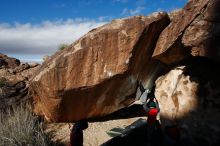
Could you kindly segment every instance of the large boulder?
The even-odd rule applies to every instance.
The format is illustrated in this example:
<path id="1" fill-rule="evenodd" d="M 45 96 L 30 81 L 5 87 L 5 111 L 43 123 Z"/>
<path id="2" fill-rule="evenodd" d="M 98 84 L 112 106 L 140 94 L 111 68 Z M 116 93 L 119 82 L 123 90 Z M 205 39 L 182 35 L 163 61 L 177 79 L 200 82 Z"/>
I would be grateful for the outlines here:
<path id="1" fill-rule="evenodd" d="M 161 110 L 160 114 L 162 123 L 165 127 L 171 125 L 178 123 L 180 127 L 184 128 L 182 132 L 181 131 L 181 136 L 186 136 L 185 134 L 192 138 L 194 145 L 219 145 L 220 127 L 220 97 L 219 99 L 220 91 L 220 77 L 219 79 L 220 70 L 216 69 L 220 64 L 212 61 L 206 58 L 196 57 L 191 59 L 180 66 L 175 68 L 166 74 L 160 77 L 156 81 L 156 88 L 155 93 L 160 105 Z"/>
<path id="2" fill-rule="evenodd" d="M 128 18 L 115 20 L 110 23 L 91 31 L 71 45 L 67 48 L 57 53 L 47 60 L 33 79 L 31 85 L 33 96 L 35 103 L 34 109 L 36 113 L 44 116 L 47 120 L 55 122 L 71 122 L 83 119 L 100 117 L 114 112 L 122 108 L 127 106 L 133 102 L 135 98 L 137 84 L 137 80 L 144 76 L 145 73 L 151 71 L 152 66 L 158 63 L 154 60 L 151 60 L 151 56 L 160 32 L 169 24 L 169 19 L 167 13 L 156 13 L 147 17 L 143 16 L 139 16 Z"/>
<path id="3" fill-rule="evenodd" d="M 220 35 L 219 37 L 220 31 L 220 11 L 219 13 L 220 5 L 220 0 L 190 0 L 184 8 L 174 15 L 171 22 L 167 28 L 162 32 L 157 43 L 155 50 L 153 54 L 153 57 L 158 59 L 165 63 L 170 64 L 176 63 L 190 56 L 203 56 L 211 58 L 214 60 L 220 61 Z"/>
<path id="4" fill-rule="evenodd" d="M 178 66 L 166 74 L 160 77 L 156 81 L 156 96 L 159 102 L 161 110 L 161 121 L 164 126 L 178 124 L 181 128 L 181 136 L 185 139 L 187 134 L 188 140 L 194 143 L 189 145 L 205 145 L 219 145 L 220 141 L 219 136 L 220 138 L 220 97 L 219 99 L 220 91 L 220 80 L 219 76 L 220 72 L 218 68 L 220 65 L 220 36 L 219 38 L 220 30 L 220 15 L 219 11 L 220 7 L 220 0 L 190 0 L 184 8 L 173 15 L 169 25 L 160 35 L 153 54 L 153 57 L 169 65 L 178 65 Z"/>
<path id="5" fill-rule="evenodd" d="M 160 105 L 161 111 L 161 116 L 163 116 L 167 118 L 168 119 L 174 120 L 178 118 L 181 118 L 186 115 L 190 112 L 196 109 L 196 107 L 198 103 L 196 93 L 198 87 L 198 83 L 195 82 L 190 80 L 190 77 L 183 74 L 185 66 L 181 66 L 172 70 L 168 73 L 167 74 L 160 77 L 156 80 L 156 84 L 157 88 L 155 93 Z"/>

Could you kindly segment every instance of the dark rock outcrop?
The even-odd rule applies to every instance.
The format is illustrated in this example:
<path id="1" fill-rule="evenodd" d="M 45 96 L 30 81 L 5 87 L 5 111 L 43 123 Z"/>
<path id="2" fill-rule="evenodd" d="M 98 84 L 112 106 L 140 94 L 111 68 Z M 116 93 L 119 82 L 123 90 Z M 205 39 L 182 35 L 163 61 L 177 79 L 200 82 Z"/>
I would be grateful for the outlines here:
<path id="1" fill-rule="evenodd" d="M 9 57 L 6 55 L 0 53 L 0 68 L 13 68 L 13 69 L 18 66 L 20 65 L 20 61 L 17 59 Z"/>
<path id="2" fill-rule="evenodd" d="M 71 122 L 87 118 L 101 117 L 114 112 L 122 108 L 127 106 L 133 102 L 135 98 L 137 84 L 137 80 L 148 75 L 157 63 L 156 61 L 151 59 L 152 53 L 159 35 L 164 28 L 169 24 L 169 19 L 167 13 L 155 13 L 155 14 L 147 17 L 143 16 L 139 16 L 123 19 L 115 20 L 108 24 L 93 30 L 65 49 L 54 55 L 43 64 L 40 70 L 33 79 L 31 84 L 33 95 L 35 102 L 35 112 L 44 116 L 48 121 L 63 122 Z"/>
<path id="3" fill-rule="evenodd" d="M 4 109 L 12 106 L 28 99 L 29 98 L 28 93 L 28 88 L 29 80 L 33 74 L 39 67 L 39 65 L 32 66 L 32 69 L 26 62 L 25 64 L 21 64 L 19 60 L 14 58 L 11 58 L 3 54 L 0 54 L 0 65 L 1 63 L 0 70 L 0 109 Z"/>

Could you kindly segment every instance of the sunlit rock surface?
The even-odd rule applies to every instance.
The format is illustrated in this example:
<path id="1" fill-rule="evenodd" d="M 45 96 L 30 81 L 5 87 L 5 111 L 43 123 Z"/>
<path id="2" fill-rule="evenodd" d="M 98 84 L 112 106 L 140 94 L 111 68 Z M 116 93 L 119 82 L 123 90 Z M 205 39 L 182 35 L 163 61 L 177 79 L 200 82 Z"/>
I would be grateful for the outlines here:
<path id="1" fill-rule="evenodd" d="M 35 112 L 44 116 L 48 121 L 63 122 L 71 122 L 86 118 L 94 118 L 103 116 L 114 112 L 129 105 L 134 101 L 137 87 L 137 80 L 149 73 L 156 63 L 156 61 L 151 59 L 152 53 L 160 32 L 169 24 L 169 19 L 167 13 L 156 13 L 150 16 L 138 16 L 129 18 L 114 20 L 110 23 L 96 29 L 92 30 L 84 36 L 64 50 L 57 53 L 44 63 L 41 68 L 32 81 L 31 88 L 32 86 L 33 96 L 35 103 Z"/>
<path id="2" fill-rule="evenodd" d="M 156 47 L 154 51 L 153 57 L 158 59 L 165 63 L 169 64 L 176 63 L 185 58 L 191 55 L 194 56 L 204 56 L 215 60 L 220 61 L 220 35 L 219 37 L 220 31 L 220 10 L 219 12 L 220 6 L 220 0 L 190 0 L 184 8 L 174 15 L 171 22 L 167 28 L 162 32 L 157 43 Z"/>
<path id="3" fill-rule="evenodd" d="M 197 57 L 191 59 L 184 63 L 184 66 L 180 66 L 175 68 L 166 74 L 158 78 L 156 82 L 156 91 L 155 93 L 159 103 L 161 109 L 160 111 L 161 121 L 164 126 L 175 124 L 177 123 L 180 126 L 184 128 L 182 135 L 188 134 L 188 137 L 191 137 L 195 144 L 196 145 L 213 145 L 219 141 L 220 131 L 220 97 L 219 99 L 220 91 L 220 79 L 219 77 L 220 71 L 215 68 L 220 66 L 220 64 L 212 61 L 206 58 Z"/>
<path id="4" fill-rule="evenodd" d="M 182 67 L 176 67 L 178 68 L 172 70 L 167 74 L 158 78 L 156 82 L 157 88 L 156 92 L 156 96 L 160 103 L 161 113 L 161 115 L 166 117 L 167 118 L 172 119 L 181 118 L 185 115 L 186 115 L 190 112 L 194 111 L 197 107 L 198 101 L 196 93 L 198 87 L 198 83 L 191 81 L 189 76 L 185 76 L 183 73 L 184 66 L 180 66 Z"/>

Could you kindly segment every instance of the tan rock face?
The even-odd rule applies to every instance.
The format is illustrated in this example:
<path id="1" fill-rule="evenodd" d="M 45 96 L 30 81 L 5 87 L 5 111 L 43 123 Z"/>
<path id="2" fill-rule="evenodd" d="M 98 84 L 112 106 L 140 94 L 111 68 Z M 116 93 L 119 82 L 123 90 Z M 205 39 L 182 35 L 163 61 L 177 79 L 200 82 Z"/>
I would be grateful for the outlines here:
<path id="1" fill-rule="evenodd" d="M 169 21 L 167 14 L 162 13 L 158 13 L 148 17 L 140 16 L 124 19 L 115 20 L 108 24 L 93 30 L 65 49 L 57 53 L 44 63 L 41 69 L 36 75 L 32 81 L 31 86 L 34 94 L 33 97 L 36 103 L 35 106 L 35 112 L 44 115 L 49 121 L 64 122 L 70 122 L 85 118 L 90 118 L 99 117 L 113 112 L 131 103 L 135 99 L 136 85 L 136 81 L 144 74 L 143 71 L 151 62 L 155 62 L 150 59 L 157 39 L 161 31 L 168 25 Z"/>
<path id="2" fill-rule="evenodd" d="M 158 78 L 156 82 L 156 96 L 159 102 L 161 110 L 160 109 L 161 120 L 163 125 L 168 125 L 176 123 L 176 122 L 186 130 L 184 133 L 187 132 L 194 141 L 194 143 L 200 145 L 201 143 L 207 145 L 211 145 L 215 143 L 219 140 L 220 128 L 220 97 L 219 99 L 220 91 L 220 81 L 219 77 L 220 71 L 215 69 L 220 63 L 215 63 L 207 59 L 203 58 L 199 58 L 195 57 L 197 58 L 189 61 L 189 63 L 185 63 L 185 66 L 181 66 L 174 69 L 165 75 Z"/>
<path id="3" fill-rule="evenodd" d="M 219 11 L 220 7 L 220 1 L 216 0 L 193 0 L 188 2 L 184 9 L 177 13 L 172 20 L 170 24 L 161 34 L 157 43 L 153 56 L 154 57 L 168 64 L 175 63 L 191 55 L 196 56 L 205 56 L 219 61 L 220 51 L 220 46 L 219 42 L 220 38 L 219 36 L 220 30 L 220 15 Z"/>
<path id="4" fill-rule="evenodd" d="M 174 120 L 178 118 L 180 119 L 190 112 L 194 111 L 197 107 L 198 101 L 196 93 L 198 87 L 198 83 L 191 81 L 190 80 L 189 76 L 185 76 L 183 73 L 184 66 L 180 66 L 182 67 L 177 67 L 176 69 L 172 70 L 167 74 L 158 78 L 156 81 L 157 90 L 156 91 L 156 96 L 160 104 L 161 111 L 161 115 L 164 116 L 169 119 Z"/>

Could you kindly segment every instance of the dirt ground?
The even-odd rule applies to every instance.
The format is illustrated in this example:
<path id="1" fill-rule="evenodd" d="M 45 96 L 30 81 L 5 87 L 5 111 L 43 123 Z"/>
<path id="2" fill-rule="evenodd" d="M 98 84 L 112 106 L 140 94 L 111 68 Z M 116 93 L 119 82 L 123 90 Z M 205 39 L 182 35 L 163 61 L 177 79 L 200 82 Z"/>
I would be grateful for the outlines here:
<path id="1" fill-rule="evenodd" d="M 89 127 L 85 130 L 84 131 L 84 146 L 98 146 L 112 138 L 106 133 L 106 132 L 112 129 L 112 128 L 119 127 L 123 128 L 131 124 L 140 118 L 146 119 L 146 117 L 138 117 L 136 118 L 122 119 L 118 120 L 114 120 L 103 122 L 99 122 L 89 123 Z M 70 129 L 71 131 L 72 124 L 62 123 L 57 124 L 51 123 L 52 124 L 48 124 L 46 130 L 48 132 L 52 132 L 53 134 L 53 141 L 57 141 L 65 144 L 68 145 L 69 141 Z"/>

